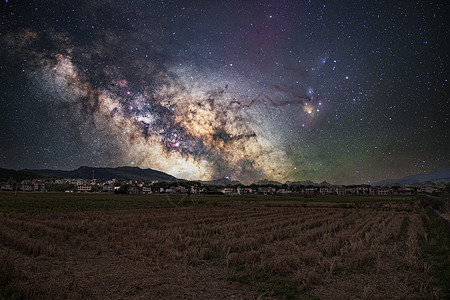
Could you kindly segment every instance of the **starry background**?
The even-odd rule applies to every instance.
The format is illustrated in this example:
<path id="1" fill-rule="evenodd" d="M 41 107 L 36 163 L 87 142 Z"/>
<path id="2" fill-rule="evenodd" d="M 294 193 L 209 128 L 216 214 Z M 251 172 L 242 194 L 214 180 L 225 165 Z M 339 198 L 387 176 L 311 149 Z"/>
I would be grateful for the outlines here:
<path id="1" fill-rule="evenodd" d="M 266 178 L 279 181 L 310 180 L 337 183 L 366 183 L 423 172 L 450 165 L 449 136 L 449 24 L 446 18 L 450 14 L 448 1 L 101 1 L 3 1 L 1 5 L 0 46 L 0 167 L 17 169 L 32 168 L 75 169 L 82 165 L 115 167 L 126 165 L 157 169 L 186 179 L 213 179 L 226 177 L 248 183 Z"/>

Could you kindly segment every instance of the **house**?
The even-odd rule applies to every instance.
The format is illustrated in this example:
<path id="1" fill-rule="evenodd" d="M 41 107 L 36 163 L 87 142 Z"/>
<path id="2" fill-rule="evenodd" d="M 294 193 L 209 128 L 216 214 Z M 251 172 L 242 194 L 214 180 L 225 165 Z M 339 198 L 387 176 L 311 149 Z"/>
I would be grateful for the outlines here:
<path id="1" fill-rule="evenodd" d="M 67 179 L 66 182 L 67 183 L 75 185 L 81 185 L 85 184 L 85 181 L 82 179 Z"/>
<path id="2" fill-rule="evenodd" d="M 237 194 L 242 195 L 246 195 L 251 194 L 253 193 L 253 189 L 251 188 L 238 187 L 237 190 Z"/>
<path id="3" fill-rule="evenodd" d="M 236 194 L 235 190 L 232 188 L 224 188 L 221 190 L 223 194 L 229 195 Z"/>
<path id="4" fill-rule="evenodd" d="M 199 186 L 191 186 L 191 192 L 192 194 L 196 194 L 205 193 L 207 190 L 206 189 Z"/>
<path id="5" fill-rule="evenodd" d="M 398 195 L 399 194 L 410 195 L 415 194 L 415 189 L 412 187 L 403 187 L 405 188 L 401 188 L 397 190 Z"/>
<path id="6" fill-rule="evenodd" d="M 91 185 L 87 184 L 79 184 L 81 185 L 77 185 L 77 191 L 80 192 L 91 192 L 92 188 Z"/>
<path id="7" fill-rule="evenodd" d="M 352 195 L 356 194 L 357 189 L 354 187 L 347 187 L 346 190 L 346 194 L 352 194 Z"/>
<path id="8" fill-rule="evenodd" d="M 116 179 L 113 179 L 106 181 L 105 184 L 113 185 L 118 181 Z"/>
<path id="9" fill-rule="evenodd" d="M 29 192 L 33 192 L 34 190 L 34 186 L 30 184 L 24 184 L 23 186 L 22 184 L 22 188 L 21 186 L 22 191 Z"/>
<path id="10" fill-rule="evenodd" d="M 112 184 L 104 184 L 102 190 L 102 191 L 107 192 L 113 192 L 114 190 L 114 185 Z"/>
<path id="11" fill-rule="evenodd" d="M 268 187 L 258 187 L 258 194 L 260 194 L 267 195 L 268 193 Z"/>
<path id="12" fill-rule="evenodd" d="M 238 195 L 242 195 L 246 194 L 246 192 L 244 188 L 242 187 L 238 187 L 236 190 L 236 191 Z"/>
<path id="13" fill-rule="evenodd" d="M 430 194 L 439 190 L 434 187 L 429 185 L 427 186 L 422 186 L 419 191 L 421 193 L 426 193 Z"/>
<path id="14" fill-rule="evenodd" d="M 3 191 L 13 191 L 13 185 L 9 184 L 3 184 L 5 185 L 1 185 L 0 189 Z"/>
<path id="15" fill-rule="evenodd" d="M 128 188 L 128 194 L 139 194 L 140 192 L 139 187 L 135 186 L 132 186 Z"/>
<path id="16" fill-rule="evenodd" d="M 378 195 L 387 195 L 391 194 L 391 189 L 387 188 L 379 188 L 378 193 Z"/>
<path id="17" fill-rule="evenodd" d="M 151 194 L 153 193 L 151 188 L 149 187 L 144 187 L 146 186 L 142 187 L 142 193 L 145 194 Z"/>
<path id="18" fill-rule="evenodd" d="M 329 188 L 323 187 L 319 189 L 319 193 L 323 195 L 332 194 L 333 192 L 333 190 Z"/>
<path id="19" fill-rule="evenodd" d="M 187 188 L 186 188 L 183 186 L 179 186 L 175 187 L 171 187 L 172 190 L 176 193 L 180 193 L 184 194 L 188 192 Z"/>
<path id="20" fill-rule="evenodd" d="M 307 195 L 311 195 L 315 194 L 316 190 L 316 188 L 307 188 L 303 189 L 303 194 Z"/>
<path id="21" fill-rule="evenodd" d="M 357 195 L 364 195 L 369 194 L 369 191 L 367 187 L 357 187 L 356 192 Z"/>
<path id="22" fill-rule="evenodd" d="M 280 189 L 276 192 L 279 194 L 285 195 L 292 194 L 292 191 L 291 190 L 282 188 L 283 189 Z"/>
<path id="23" fill-rule="evenodd" d="M 36 182 L 33 184 L 33 188 L 34 192 L 46 192 L 45 184 L 40 182 Z"/>
<path id="24" fill-rule="evenodd" d="M 276 188 L 272 187 L 258 187 L 258 194 L 269 195 L 267 194 L 272 194 L 272 195 L 276 193 Z"/>
<path id="25" fill-rule="evenodd" d="M 336 194 L 339 195 L 346 195 L 347 191 L 346 187 L 344 186 L 340 186 L 336 188 Z"/>
<path id="26" fill-rule="evenodd" d="M 370 187 L 369 190 L 369 194 L 372 195 L 378 195 L 379 187 Z"/>

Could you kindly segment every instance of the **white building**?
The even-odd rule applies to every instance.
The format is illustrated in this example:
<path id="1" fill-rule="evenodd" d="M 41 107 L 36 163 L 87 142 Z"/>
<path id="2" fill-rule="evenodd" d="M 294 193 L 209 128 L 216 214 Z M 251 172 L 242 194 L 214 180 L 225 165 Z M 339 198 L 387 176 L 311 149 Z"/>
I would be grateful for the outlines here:
<path id="1" fill-rule="evenodd" d="M 356 193 L 359 195 L 365 195 L 369 193 L 368 188 L 366 187 L 357 187 Z"/>
<path id="2" fill-rule="evenodd" d="M 118 181 L 116 179 L 112 179 L 105 182 L 105 184 L 115 185 L 113 184 L 115 183 Z"/>
<path id="3" fill-rule="evenodd" d="M 270 187 L 258 187 L 258 193 L 261 194 L 267 195 L 268 194 L 272 194 L 272 195 L 276 193 L 276 188 Z"/>
<path id="4" fill-rule="evenodd" d="M 285 195 L 290 194 L 292 194 L 292 191 L 288 189 L 282 189 L 284 188 L 280 189 L 276 192 L 279 194 Z"/>
<path id="5" fill-rule="evenodd" d="M 431 186 L 422 186 L 419 191 L 421 193 L 428 193 L 430 194 L 437 191 L 437 189 L 435 187 Z"/>
<path id="6" fill-rule="evenodd" d="M 316 193 L 316 188 L 312 188 L 312 187 L 310 188 L 306 188 L 302 190 L 302 193 L 305 195 L 312 195 Z"/>
<path id="7" fill-rule="evenodd" d="M 102 190 L 106 192 L 113 192 L 114 190 L 114 185 L 112 184 L 104 184 Z"/>
<path id="8" fill-rule="evenodd" d="M 139 187 L 135 186 L 132 186 L 128 188 L 128 194 L 139 194 L 140 192 Z"/>
<path id="9" fill-rule="evenodd" d="M 146 186 L 142 187 L 142 193 L 145 194 L 151 194 L 153 193 L 151 188 L 149 187 L 144 187 Z"/>
<path id="10" fill-rule="evenodd" d="M 341 186 L 340 186 L 336 188 L 336 194 L 341 195 L 345 195 L 347 191 L 346 188 L 347 187 Z"/>
<path id="11" fill-rule="evenodd" d="M 253 193 L 253 189 L 251 188 L 238 187 L 236 191 L 237 191 L 237 194 L 242 195 L 246 195 L 251 194 Z"/>
<path id="12" fill-rule="evenodd" d="M 206 189 L 199 186 L 191 186 L 191 192 L 192 194 L 196 194 L 205 193 L 207 190 Z"/>
<path id="13" fill-rule="evenodd" d="M 23 190 L 21 191 L 30 192 L 34 191 L 34 186 L 30 184 L 24 184 L 21 189 Z"/>
<path id="14" fill-rule="evenodd" d="M 46 192 L 45 185 L 44 183 L 39 183 L 37 182 L 33 184 L 33 188 L 35 192 Z"/>
<path id="15" fill-rule="evenodd" d="M 5 185 L 1 185 L 1 190 L 4 191 L 11 191 L 13 190 L 13 186 L 10 184 L 3 184 Z"/>
<path id="16" fill-rule="evenodd" d="M 377 187 L 370 187 L 369 190 L 369 194 L 372 195 L 378 195 L 379 188 Z"/>
<path id="17" fill-rule="evenodd" d="M 346 194 L 356 194 L 357 189 L 353 187 L 347 187 L 346 190 Z"/>
<path id="18" fill-rule="evenodd" d="M 235 190 L 232 188 L 223 188 L 222 191 L 223 194 L 229 195 L 236 194 Z"/>
<path id="19" fill-rule="evenodd" d="M 325 195 L 332 194 L 333 192 L 333 190 L 329 188 L 323 187 L 321 189 L 320 187 L 319 193 L 323 195 Z"/>
<path id="20" fill-rule="evenodd" d="M 392 191 L 388 188 L 379 188 L 378 193 L 378 195 L 389 195 L 391 192 Z"/>
<path id="21" fill-rule="evenodd" d="M 77 191 L 80 192 L 91 192 L 92 188 L 91 185 L 85 184 L 80 184 L 82 185 L 77 185 Z"/>
<path id="22" fill-rule="evenodd" d="M 258 187 L 258 193 L 261 194 L 267 195 L 268 193 L 268 187 Z"/>
<path id="23" fill-rule="evenodd" d="M 183 186 L 175 186 L 177 187 L 172 186 L 172 187 L 169 188 L 173 191 L 171 192 L 178 193 L 183 193 L 183 194 L 188 192 L 188 190 Z"/>

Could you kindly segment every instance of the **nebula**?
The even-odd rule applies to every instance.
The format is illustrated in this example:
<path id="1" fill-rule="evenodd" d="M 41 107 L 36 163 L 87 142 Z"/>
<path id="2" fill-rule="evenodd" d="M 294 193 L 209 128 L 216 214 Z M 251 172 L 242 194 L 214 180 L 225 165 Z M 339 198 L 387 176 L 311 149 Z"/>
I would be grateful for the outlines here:
<path id="1" fill-rule="evenodd" d="M 42 75 L 30 80 L 42 80 L 43 88 L 58 94 L 64 108 L 71 117 L 74 127 L 79 122 L 91 123 L 91 134 L 102 135 L 114 141 L 121 161 L 145 168 L 154 168 L 181 178 L 206 180 L 224 177 L 247 182 L 268 177 L 278 180 L 286 180 L 288 175 L 285 170 L 293 168 L 289 158 L 274 141 L 275 132 L 267 131 L 266 125 L 278 114 L 283 114 L 283 107 L 300 105 L 299 118 L 312 119 L 312 99 L 306 98 L 296 102 L 275 102 L 261 92 L 252 99 L 248 94 L 244 97 L 234 88 L 235 80 L 228 78 L 220 80 L 197 76 L 198 81 L 194 82 L 185 76 L 198 73 L 194 70 L 188 71 L 167 67 L 157 67 L 150 61 L 131 61 L 132 65 L 141 65 L 135 71 L 146 70 L 141 74 L 128 74 L 119 67 L 102 64 L 94 67 L 93 56 L 107 57 L 114 54 L 105 47 L 96 46 L 88 52 L 83 51 L 81 61 L 69 38 L 61 34 L 53 36 L 58 47 L 50 53 L 42 54 L 28 47 L 37 37 L 37 33 L 27 30 L 15 43 L 21 53 L 26 52 L 33 56 L 34 66 L 30 71 L 38 72 Z"/>
<path id="2" fill-rule="evenodd" d="M 4 2 L 0 27 L 1 105 L 0 162 L 4 168 L 52 168 L 73 169 L 83 165 L 114 167 L 127 165 L 157 169 L 180 178 L 206 180 L 226 177 L 246 183 L 267 179 L 283 182 L 309 179 L 345 183 L 369 183 L 374 180 L 431 170 L 448 162 L 448 117 L 446 88 L 447 82 L 443 72 L 447 54 L 438 20 L 443 21 L 441 4 L 425 3 L 421 11 L 402 3 L 408 25 L 393 15 L 392 3 L 359 5 L 349 2 L 339 4 L 292 0 L 250 2 L 130 1 L 98 1 L 39 3 Z M 410 24 L 421 24 L 419 30 Z"/>

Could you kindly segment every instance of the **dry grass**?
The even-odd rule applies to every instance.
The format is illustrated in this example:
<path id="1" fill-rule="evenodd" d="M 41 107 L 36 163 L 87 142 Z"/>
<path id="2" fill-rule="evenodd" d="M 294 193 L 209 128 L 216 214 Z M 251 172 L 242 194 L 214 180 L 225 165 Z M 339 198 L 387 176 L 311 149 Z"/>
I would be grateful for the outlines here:
<path id="1" fill-rule="evenodd" d="M 0 218 L 0 255 L 4 263 L 14 266 L 17 275 L 12 282 L 14 289 L 25 298 L 88 298 L 92 299 L 119 298 L 171 298 L 257 298 L 261 293 L 265 297 L 283 297 L 273 292 L 258 292 L 253 283 L 243 280 L 231 280 L 230 274 L 249 266 L 265 274 L 287 277 L 295 283 L 297 295 L 314 295 L 324 299 L 384 299 L 417 298 L 440 295 L 430 283 L 430 267 L 422 259 L 419 245 L 428 238 L 423 226 L 421 217 L 417 212 L 363 206 L 351 209 L 321 206 L 317 207 L 292 207 L 234 201 L 226 206 L 209 207 L 100 211 L 36 213 L 1 213 Z"/>

